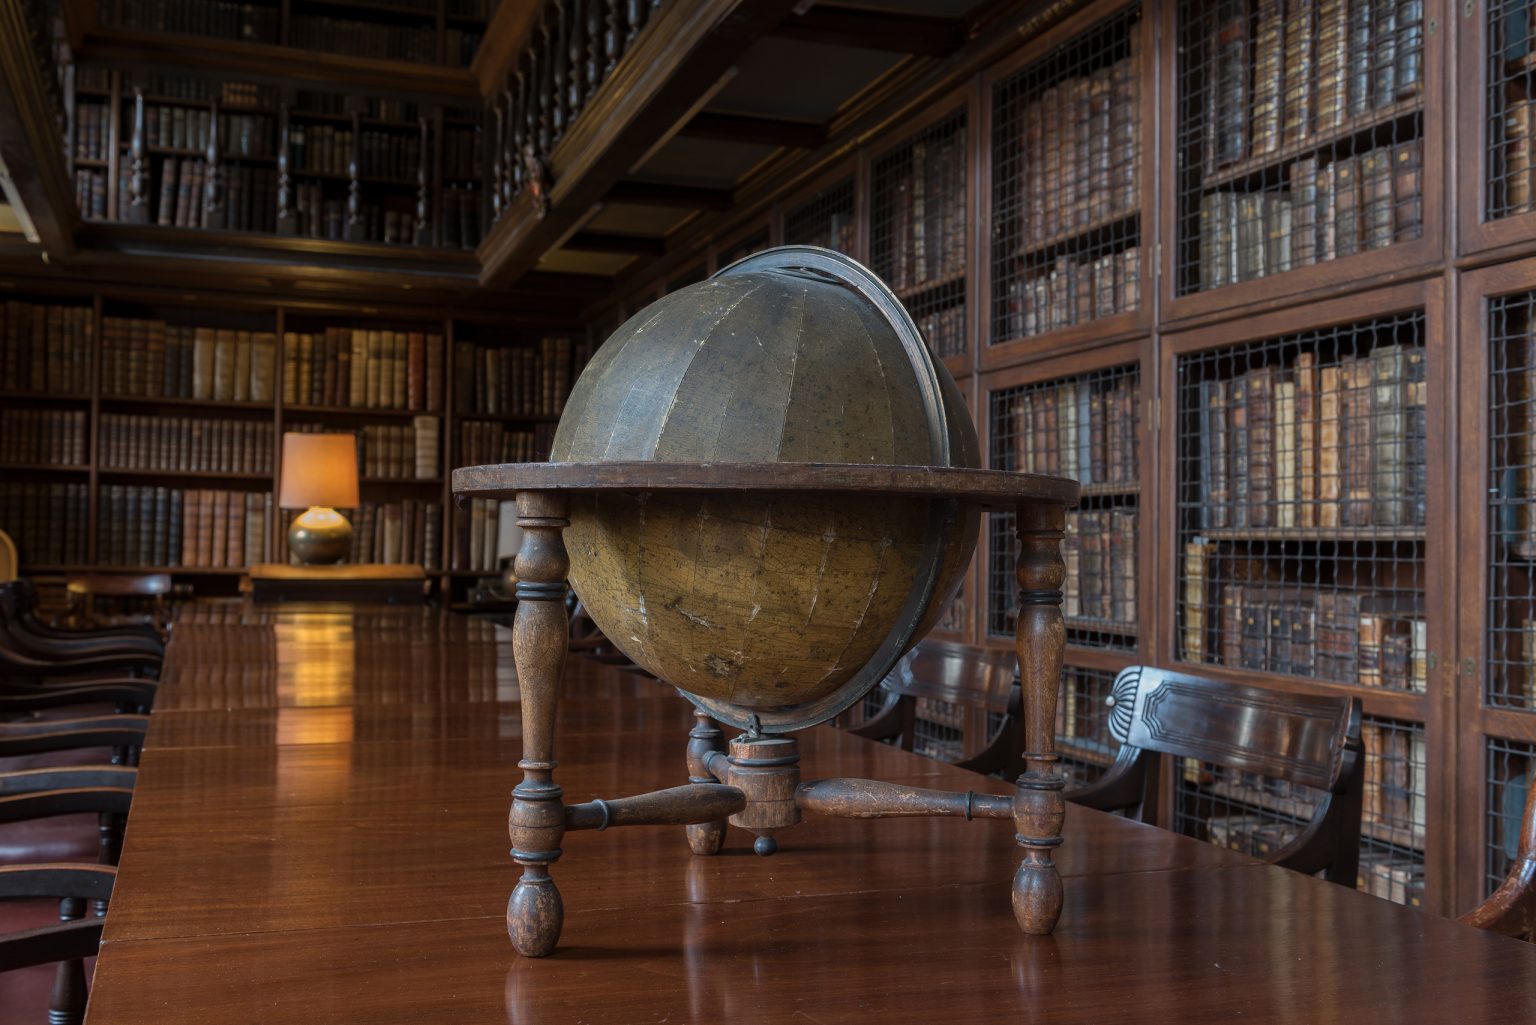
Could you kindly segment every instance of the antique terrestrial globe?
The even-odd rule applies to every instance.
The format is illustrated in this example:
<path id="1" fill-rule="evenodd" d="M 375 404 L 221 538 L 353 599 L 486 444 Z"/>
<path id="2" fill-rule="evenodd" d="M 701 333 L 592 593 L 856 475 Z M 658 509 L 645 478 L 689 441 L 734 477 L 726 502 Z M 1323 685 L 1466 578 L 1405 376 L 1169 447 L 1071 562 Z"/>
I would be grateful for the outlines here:
<path id="1" fill-rule="evenodd" d="M 720 465 L 722 489 L 692 492 L 574 492 L 565 536 L 571 585 L 602 632 L 634 662 L 675 687 L 710 716 L 751 733 L 781 733 L 821 722 L 854 703 L 881 680 L 951 602 L 974 551 L 980 513 L 958 499 L 827 490 L 769 493 L 730 490 L 730 464 L 793 463 L 979 468 L 979 445 L 958 388 L 893 294 L 861 264 L 830 250 L 793 245 L 758 253 L 653 303 L 622 325 L 603 345 L 574 386 L 553 442 L 552 463 L 643 461 Z"/>

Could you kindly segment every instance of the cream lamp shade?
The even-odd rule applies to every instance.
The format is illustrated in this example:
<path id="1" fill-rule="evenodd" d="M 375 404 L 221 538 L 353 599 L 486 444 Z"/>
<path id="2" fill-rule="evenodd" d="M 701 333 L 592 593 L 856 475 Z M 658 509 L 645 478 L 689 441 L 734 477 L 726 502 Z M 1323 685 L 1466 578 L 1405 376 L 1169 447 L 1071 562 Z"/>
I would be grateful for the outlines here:
<path id="1" fill-rule="evenodd" d="M 279 490 L 278 506 L 285 509 L 332 508 L 355 508 L 359 503 L 356 436 L 351 434 L 284 433 L 283 438 L 282 469 Z"/>

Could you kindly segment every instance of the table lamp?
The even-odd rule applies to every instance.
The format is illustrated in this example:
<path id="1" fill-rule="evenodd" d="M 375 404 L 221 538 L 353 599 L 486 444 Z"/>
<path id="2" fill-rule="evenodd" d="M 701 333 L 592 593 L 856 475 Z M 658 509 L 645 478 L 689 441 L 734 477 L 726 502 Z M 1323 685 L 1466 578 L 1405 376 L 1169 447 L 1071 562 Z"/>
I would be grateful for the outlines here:
<path id="1" fill-rule="evenodd" d="M 279 491 L 280 508 L 306 510 L 293 521 L 288 533 L 290 549 L 302 563 L 312 565 L 335 563 L 347 558 L 352 538 L 352 526 L 335 508 L 355 508 L 359 502 L 356 436 L 349 434 L 284 433 L 283 439 L 282 468 Z"/>

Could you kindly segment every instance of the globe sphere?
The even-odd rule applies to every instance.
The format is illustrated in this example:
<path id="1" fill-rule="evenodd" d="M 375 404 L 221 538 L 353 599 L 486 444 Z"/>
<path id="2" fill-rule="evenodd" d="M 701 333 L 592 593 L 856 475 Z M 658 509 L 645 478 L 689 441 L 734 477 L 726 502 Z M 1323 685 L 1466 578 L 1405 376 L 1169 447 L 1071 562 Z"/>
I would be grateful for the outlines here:
<path id="1" fill-rule="evenodd" d="M 772 731 L 799 728 L 835 715 L 877 683 L 952 601 L 975 547 L 979 514 L 954 500 L 813 492 L 586 492 L 574 498 L 565 535 L 572 585 L 601 631 L 627 656 L 726 723 Z M 845 256 L 808 247 L 783 247 L 750 257 L 706 281 L 664 296 L 629 319 L 603 345 L 575 384 L 553 442 L 555 462 L 824 463 L 979 466 L 978 442 L 958 389 L 941 363 L 932 359 L 902 307 L 873 275 Z"/>

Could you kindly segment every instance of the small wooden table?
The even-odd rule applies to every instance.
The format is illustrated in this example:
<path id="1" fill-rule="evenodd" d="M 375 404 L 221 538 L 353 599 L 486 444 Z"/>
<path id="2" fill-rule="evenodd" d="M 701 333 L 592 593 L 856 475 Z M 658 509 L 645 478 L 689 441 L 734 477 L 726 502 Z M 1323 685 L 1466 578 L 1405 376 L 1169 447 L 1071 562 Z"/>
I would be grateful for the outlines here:
<path id="1" fill-rule="evenodd" d="M 1528 1023 L 1536 998 L 1536 948 L 1138 823 L 1069 804 L 1058 856 L 1067 909 L 1051 937 L 1023 936 L 1008 908 L 1009 875 L 1020 856 L 1007 821 L 809 819 L 773 859 L 757 859 L 733 840 L 734 857 L 694 858 L 677 827 L 567 837 L 568 920 L 562 947 L 549 959 L 523 960 L 506 946 L 504 908 L 516 871 L 507 859 L 506 802 L 524 728 L 508 629 L 426 608 L 294 610 L 188 605 L 178 611 L 91 994 L 89 1025 L 532 1023 L 536 1025 L 810 1021 L 840 1025 L 948 1022 L 1171 1025 L 1359 1021 Z M 574 658 L 566 674 L 556 739 L 567 756 L 562 783 L 574 801 L 675 784 L 688 774 L 674 738 L 690 726 L 692 707 L 657 682 Z M 1013 786 L 821 726 L 803 735 L 806 771 L 1008 795 Z"/>
<path id="2" fill-rule="evenodd" d="M 345 564 L 317 566 L 269 563 L 251 565 L 241 583 L 241 590 L 257 602 L 330 601 L 399 604 L 418 604 L 425 600 L 429 586 L 423 566 L 401 564 Z"/>

